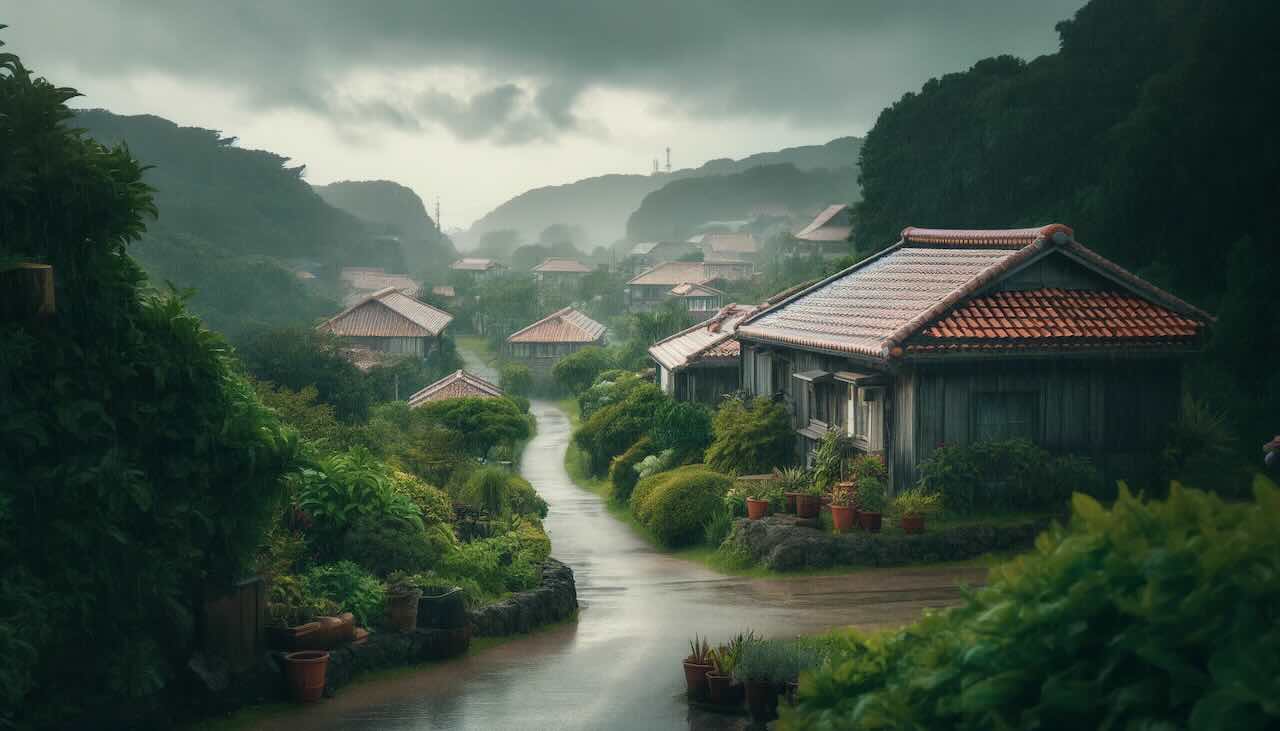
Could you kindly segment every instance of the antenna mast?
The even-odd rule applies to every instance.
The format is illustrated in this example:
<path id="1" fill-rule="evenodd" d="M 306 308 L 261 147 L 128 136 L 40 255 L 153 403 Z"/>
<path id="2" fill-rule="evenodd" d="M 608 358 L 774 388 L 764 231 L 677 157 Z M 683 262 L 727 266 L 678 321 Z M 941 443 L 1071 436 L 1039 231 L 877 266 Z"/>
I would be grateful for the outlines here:
<path id="1" fill-rule="evenodd" d="M 666 171 L 669 175 L 672 169 L 671 164 L 671 149 L 668 145 L 665 150 L 666 154 Z"/>
<path id="2" fill-rule="evenodd" d="M 435 222 L 437 233 L 442 235 L 442 227 L 440 213 L 440 201 L 438 193 L 435 202 Z"/>

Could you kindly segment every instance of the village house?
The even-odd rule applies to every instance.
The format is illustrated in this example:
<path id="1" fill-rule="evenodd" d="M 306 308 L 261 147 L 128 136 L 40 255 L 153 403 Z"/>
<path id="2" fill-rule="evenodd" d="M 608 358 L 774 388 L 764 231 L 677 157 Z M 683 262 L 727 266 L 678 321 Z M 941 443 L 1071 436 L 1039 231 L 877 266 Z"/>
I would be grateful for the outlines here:
<path id="1" fill-rule="evenodd" d="M 449 266 L 454 275 L 473 282 L 479 282 L 496 276 L 507 270 L 504 265 L 494 260 L 486 258 L 461 258 Z"/>
<path id="2" fill-rule="evenodd" d="M 703 284 L 681 283 L 672 288 L 669 293 L 674 298 L 683 302 L 683 308 L 696 320 L 704 320 L 712 316 L 721 307 L 724 295 L 722 291 Z"/>
<path id="3" fill-rule="evenodd" d="M 700 250 L 699 245 L 688 241 L 663 241 L 659 242 L 645 242 L 634 244 L 626 260 L 627 271 L 635 273 L 669 262 L 679 261 L 697 254 Z"/>
<path id="4" fill-rule="evenodd" d="M 736 232 L 715 232 L 702 235 L 700 245 L 705 262 L 754 262 L 758 261 L 761 249 L 759 244 L 755 237 L 748 231 L 738 231 Z"/>
<path id="5" fill-rule="evenodd" d="M 726 394 L 739 390 L 739 343 L 733 336 L 739 322 L 755 311 L 755 307 L 731 304 L 716 312 L 710 319 L 659 341 L 648 349 L 649 356 L 656 363 L 656 381 L 663 391 L 677 400 L 697 402 L 714 405 Z"/>
<path id="6" fill-rule="evenodd" d="M 753 267 L 749 262 L 730 262 L 712 263 L 696 262 L 667 262 L 643 271 L 628 281 L 624 290 L 624 303 L 629 312 L 650 311 L 660 306 L 662 302 L 676 294 L 672 289 L 683 284 L 709 286 L 718 281 L 737 281 L 752 277 Z"/>
<path id="7" fill-rule="evenodd" d="M 409 297 L 417 297 L 419 293 L 419 284 L 406 275 L 400 274 L 388 274 L 383 268 L 363 267 L 344 267 L 340 272 L 339 277 L 347 287 L 348 291 L 344 298 L 344 305 L 349 306 L 363 300 L 372 293 L 389 288 L 394 288 Z"/>
<path id="8" fill-rule="evenodd" d="M 416 408 L 426 403 L 461 398 L 499 398 L 505 395 L 499 387 L 482 378 L 462 370 L 457 371 L 427 386 L 410 396 L 408 402 L 409 408 Z"/>
<path id="9" fill-rule="evenodd" d="M 365 297 L 333 317 L 317 326 L 318 331 L 332 333 L 350 346 L 349 356 L 357 366 L 366 369 L 393 356 L 426 358 L 436 350 L 447 326 L 453 319 L 451 315 L 405 294 L 394 287 L 388 287 Z"/>
<path id="10" fill-rule="evenodd" d="M 1183 358 L 1200 348 L 1212 317 L 1123 269 L 1075 241 L 1071 228 L 1057 225 L 1013 230 L 960 230 L 904 229 L 900 243 L 843 271 L 799 291 L 741 322 L 737 328 L 744 390 L 785 400 L 793 415 L 799 446 L 808 455 L 826 430 L 838 428 L 851 436 L 861 451 L 884 453 L 895 492 L 915 484 L 918 464 L 942 444 L 961 445 L 988 440 L 1024 437 L 1050 450 L 1088 455 L 1109 478 L 1149 476 L 1181 404 Z"/>
<path id="11" fill-rule="evenodd" d="M 549 258 L 532 268 L 535 280 L 540 287 L 571 287 L 575 291 L 582 278 L 593 271 L 591 267 L 575 259 L 569 258 Z"/>
<path id="12" fill-rule="evenodd" d="M 545 379 L 550 375 L 551 370 L 560 359 L 585 347 L 605 345 L 606 327 L 573 307 L 566 307 L 511 334 L 506 340 L 506 354 L 509 359 L 526 365 L 536 378 Z"/>
<path id="13" fill-rule="evenodd" d="M 805 257 L 819 256 L 825 259 L 836 259 L 850 254 L 850 242 L 853 232 L 852 209 L 848 204 L 835 204 L 829 206 L 820 213 L 806 226 L 793 234 L 790 241 L 790 250 L 793 255 Z"/>

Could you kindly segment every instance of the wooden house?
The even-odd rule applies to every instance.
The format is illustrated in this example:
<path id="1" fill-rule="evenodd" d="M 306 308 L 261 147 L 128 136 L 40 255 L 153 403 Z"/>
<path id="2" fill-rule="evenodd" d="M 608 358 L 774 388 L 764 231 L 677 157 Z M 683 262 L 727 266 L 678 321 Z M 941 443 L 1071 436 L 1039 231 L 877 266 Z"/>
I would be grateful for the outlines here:
<path id="1" fill-rule="evenodd" d="M 575 259 L 569 258 L 549 258 L 532 268 L 535 280 L 540 287 L 569 287 L 575 293 L 582 278 L 593 271 L 591 267 Z"/>
<path id="2" fill-rule="evenodd" d="M 658 241 L 637 243 L 633 246 L 626 259 L 627 271 L 634 273 L 640 272 L 667 262 L 675 262 L 697 253 L 701 249 L 697 244 L 686 241 Z"/>
<path id="3" fill-rule="evenodd" d="M 572 307 L 566 307 L 513 333 L 506 339 L 506 355 L 510 360 L 526 364 L 535 377 L 545 379 L 558 360 L 587 346 L 601 346 L 605 345 L 606 327 Z"/>
<path id="4" fill-rule="evenodd" d="M 706 320 L 712 316 L 721 308 L 724 295 L 722 291 L 704 284 L 682 283 L 672 288 L 669 292 L 670 296 L 683 302 L 684 308 L 692 318 L 698 321 Z"/>
<path id="5" fill-rule="evenodd" d="M 463 370 L 459 370 L 423 388 L 411 396 L 408 401 L 410 408 L 415 408 L 430 402 L 461 398 L 502 398 L 505 394 L 497 385 Z"/>
<path id="6" fill-rule="evenodd" d="M 673 289 L 679 285 L 685 284 L 710 286 L 718 281 L 733 281 L 751 278 L 753 265 L 749 262 L 708 263 L 704 262 L 682 262 L 674 261 L 664 263 L 641 272 L 627 282 L 624 291 L 624 303 L 629 312 L 651 311 L 676 294 Z"/>
<path id="7" fill-rule="evenodd" d="M 835 204 L 829 206 L 821 212 L 807 225 L 792 235 L 789 248 L 792 255 L 805 257 L 819 256 L 825 259 L 836 259 L 850 254 L 850 243 L 853 233 L 852 208 L 847 204 Z"/>
<path id="8" fill-rule="evenodd" d="M 458 260 L 450 265 L 450 269 L 454 276 L 473 282 L 479 282 L 499 275 L 507 269 L 504 265 L 492 259 L 467 257 Z"/>
<path id="9" fill-rule="evenodd" d="M 439 339 L 453 318 L 450 314 L 406 295 L 395 287 L 388 287 L 367 296 L 318 326 L 317 330 L 334 334 L 347 343 L 366 366 L 386 355 L 414 356 L 426 359 L 438 346 Z M 365 353 L 373 355 L 371 360 Z"/>
<path id="10" fill-rule="evenodd" d="M 756 262 L 760 256 L 761 248 L 756 238 L 748 231 L 737 231 L 735 232 L 717 232 L 707 233 L 701 236 L 700 246 L 706 262 L 731 262 L 735 261 Z"/>
<path id="11" fill-rule="evenodd" d="M 656 364 L 656 381 L 663 391 L 678 400 L 715 404 L 726 394 L 739 389 L 739 342 L 733 338 L 738 323 L 754 311 L 754 307 L 730 304 L 717 312 L 708 320 L 659 341 L 648 349 L 649 356 Z"/>
<path id="12" fill-rule="evenodd" d="M 793 415 L 799 447 L 807 453 L 828 429 L 843 429 L 864 451 L 884 453 L 895 491 L 915 484 L 918 465 L 940 445 L 1025 437 L 1050 450 L 1088 455 L 1110 477 L 1150 475 L 1180 406 L 1183 358 L 1201 347 L 1211 316 L 1108 261 L 1074 240 L 1070 227 L 1052 225 L 1018 230 L 967 230 L 904 229 L 901 242 L 843 271 L 795 293 L 743 321 L 737 328 L 744 389 L 785 399 Z"/>

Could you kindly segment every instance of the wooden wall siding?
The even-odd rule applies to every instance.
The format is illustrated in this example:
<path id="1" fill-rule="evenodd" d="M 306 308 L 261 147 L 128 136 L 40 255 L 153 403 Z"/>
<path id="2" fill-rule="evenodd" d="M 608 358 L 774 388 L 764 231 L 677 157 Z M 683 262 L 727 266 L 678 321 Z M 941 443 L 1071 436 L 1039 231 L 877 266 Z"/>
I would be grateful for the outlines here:
<path id="1" fill-rule="evenodd" d="M 1084 290 L 1115 289 L 1115 285 L 1108 282 L 1105 278 L 1069 259 L 1060 253 L 1052 253 L 1027 267 L 999 281 L 988 291 L 1016 291 L 1049 288 Z"/>
<path id="2" fill-rule="evenodd" d="M 916 373 L 905 369 L 895 377 L 892 387 L 887 390 L 886 396 L 892 399 L 889 403 L 890 413 L 888 417 L 891 436 L 887 445 L 887 462 L 890 472 L 890 492 L 894 494 L 914 484 L 916 459 L 915 422 L 917 412 L 916 405 Z"/>
<path id="3" fill-rule="evenodd" d="M 687 369 L 676 374 L 674 396 L 677 400 L 692 401 L 712 405 L 717 404 L 725 394 L 735 391 L 739 386 L 737 367 L 703 367 Z"/>
<path id="4" fill-rule="evenodd" d="M 390 353 L 426 355 L 427 351 L 426 343 L 429 338 L 419 337 L 347 337 L 347 341 L 355 345 L 367 348 L 371 350 Z"/>
<path id="5" fill-rule="evenodd" d="M 1170 423 L 1176 418 L 1180 402 L 1181 372 L 1178 362 L 1113 360 L 1092 362 L 1051 362 L 992 364 L 981 366 L 931 366 L 918 370 L 914 398 L 899 388 L 895 405 L 900 408 L 894 430 L 895 465 L 900 471 L 893 480 L 898 490 L 913 483 L 917 475 L 915 464 L 928 458 L 941 443 L 964 445 L 977 440 L 974 403 L 980 394 L 1032 393 L 1036 402 L 1033 440 L 1051 451 L 1084 454 L 1092 457 L 1110 478 L 1125 476 L 1116 470 L 1148 467 L 1164 445 Z"/>

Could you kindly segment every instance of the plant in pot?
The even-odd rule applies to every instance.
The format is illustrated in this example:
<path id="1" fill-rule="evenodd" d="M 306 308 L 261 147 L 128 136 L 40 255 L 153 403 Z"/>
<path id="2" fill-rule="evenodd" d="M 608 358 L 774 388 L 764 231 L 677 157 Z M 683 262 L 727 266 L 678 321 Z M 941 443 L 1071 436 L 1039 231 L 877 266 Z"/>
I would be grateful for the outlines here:
<path id="1" fill-rule="evenodd" d="M 326 627 L 316 618 L 337 616 L 339 608 L 335 602 L 316 595 L 309 591 L 304 580 L 297 576 L 283 575 L 275 577 L 271 585 L 266 607 L 267 615 L 267 638 L 269 646 L 283 650 L 326 649 L 316 645 L 321 644 Z"/>
<path id="2" fill-rule="evenodd" d="M 754 639 L 744 643 L 732 674 L 744 686 L 746 702 L 754 720 L 758 722 L 766 722 L 777 717 L 778 697 L 790 676 L 791 658 L 794 643 Z"/>
<path id="3" fill-rule="evenodd" d="M 781 507 L 783 503 L 782 487 L 779 481 L 774 480 L 750 482 L 748 497 L 746 501 L 748 516 L 749 520 L 759 520 L 769 513 L 771 509 L 775 510 Z"/>
<path id="4" fill-rule="evenodd" d="M 708 641 L 695 635 L 694 639 L 689 641 L 690 653 L 682 662 L 689 696 L 697 700 L 704 700 L 707 696 L 707 680 L 706 675 L 714 669 L 711 656 L 711 649 Z"/>
<path id="5" fill-rule="evenodd" d="M 402 633 L 410 632 L 416 629 L 417 625 L 418 606 L 422 595 L 422 591 L 404 578 L 399 576 L 399 580 L 388 587 L 386 597 L 386 621 L 389 628 Z"/>
<path id="6" fill-rule="evenodd" d="M 732 706 L 742 703 L 742 685 L 734 680 L 733 676 L 744 645 L 755 639 L 754 634 L 749 631 L 745 633 L 740 633 L 726 643 L 713 650 L 711 658 L 714 669 L 706 675 L 709 699 L 713 704 Z"/>
<path id="7" fill-rule="evenodd" d="M 838 483 L 832 490 L 830 507 L 834 531 L 839 532 L 845 532 L 853 528 L 856 516 L 855 500 L 856 494 L 855 489 L 844 483 Z"/>
<path id="8" fill-rule="evenodd" d="M 911 534 L 924 533 L 926 516 L 939 512 L 942 506 L 941 495 L 928 491 L 922 487 L 918 486 L 899 494 L 893 501 L 892 506 L 893 512 L 899 519 L 900 525 L 904 533 Z"/>
<path id="9" fill-rule="evenodd" d="M 872 532 L 880 532 L 882 524 L 882 513 L 886 504 L 885 483 L 881 478 L 865 474 L 858 482 L 857 496 L 859 511 L 859 520 L 863 529 Z"/>
<path id="10" fill-rule="evenodd" d="M 812 519 L 817 518 L 821 507 L 821 500 L 824 490 L 824 485 L 816 479 L 807 484 L 802 492 L 797 495 L 797 517 L 803 519 Z"/>
<path id="11" fill-rule="evenodd" d="M 797 497 L 805 488 L 809 482 L 809 477 L 805 469 L 801 467 L 787 467 L 778 472 L 778 482 L 784 498 L 786 513 L 795 514 Z"/>

